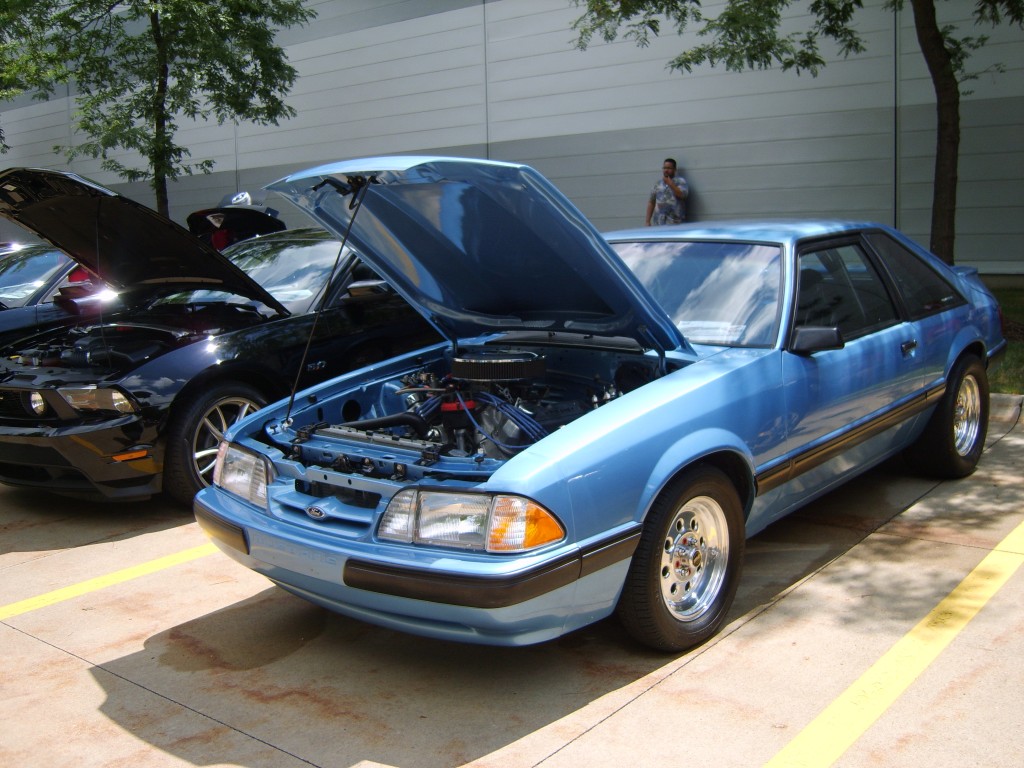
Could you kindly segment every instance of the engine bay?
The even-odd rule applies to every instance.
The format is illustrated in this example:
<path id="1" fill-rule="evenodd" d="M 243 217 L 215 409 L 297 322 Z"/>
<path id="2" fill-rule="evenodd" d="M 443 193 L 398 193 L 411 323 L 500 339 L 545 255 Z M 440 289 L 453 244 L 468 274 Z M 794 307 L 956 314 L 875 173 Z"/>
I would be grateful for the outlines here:
<path id="1" fill-rule="evenodd" d="M 340 413 L 341 419 L 308 424 L 290 433 L 289 455 L 304 465 L 397 480 L 417 479 L 429 473 L 479 477 L 563 426 L 658 377 L 658 361 L 640 354 L 576 349 L 480 348 L 460 350 L 435 362 L 348 394 L 324 404 L 319 413 Z"/>
<path id="2" fill-rule="evenodd" d="M 32 368 L 92 368 L 117 369 L 134 366 L 177 347 L 200 338 L 217 335 L 247 327 L 263 320 L 262 316 L 251 306 L 224 302 L 165 304 L 143 311 L 126 313 L 105 322 L 83 323 L 29 339 L 7 350 L 5 358 L 15 364 Z"/>

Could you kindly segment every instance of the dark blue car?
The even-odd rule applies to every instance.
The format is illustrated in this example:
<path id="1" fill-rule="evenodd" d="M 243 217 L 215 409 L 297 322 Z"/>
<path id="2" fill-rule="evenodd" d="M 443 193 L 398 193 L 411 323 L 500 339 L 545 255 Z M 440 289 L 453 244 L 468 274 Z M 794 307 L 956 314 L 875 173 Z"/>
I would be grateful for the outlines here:
<path id="1" fill-rule="evenodd" d="M 0 174 L 0 214 L 22 225 L 70 256 L 104 288 L 67 295 L 61 325 L 11 343 L 0 355 L 0 483 L 92 498 L 136 500 L 164 490 L 185 503 L 210 481 L 217 448 L 224 431 L 235 421 L 294 390 L 438 338 L 432 328 L 336 238 L 319 229 L 287 231 L 240 242 L 223 254 L 155 212 L 72 174 L 15 168 Z"/>

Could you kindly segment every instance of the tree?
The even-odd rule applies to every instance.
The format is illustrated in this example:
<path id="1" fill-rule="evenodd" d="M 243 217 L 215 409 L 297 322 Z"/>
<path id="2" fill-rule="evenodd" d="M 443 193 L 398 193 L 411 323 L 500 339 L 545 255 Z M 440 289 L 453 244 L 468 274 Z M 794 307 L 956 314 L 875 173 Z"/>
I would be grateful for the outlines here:
<path id="1" fill-rule="evenodd" d="M 159 212 L 168 215 L 167 181 L 198 172 L 209 173 L 214 161 L 207 159 L 192 160 L 190 150 L 174 141 L 180 119 L 251 122 L 274 125 L 296 112 L 283 101 L 298 75 L 273 37 L 278 29 L 306 23 L 315 15 L 298 0 L 119 0 L 8 0 L 0 14 L 0 27 L 11 30 L 0 37 L 0 87 L 14 83 L 18 90 L 33 90 L 40 99 L 52 95 L 57 84 L 70 83 L 76 108 L 74 119 L 77 130 L 89 138 L 81 143 L 53 148 L 71 160 L 84 155 L 102 159 L 102 167 L 129 181 L 150 180 Z M 115 150 L 137 151 L 145 165 L 140 168 L 113 155 Z"/>
<path id="2" fill-rule="evenodd" d="M 4 66 L 3 61 L 2 54 L 0 54 L 0 103 L 9 100 L 18 94 L 20 90 L 15 83 L 10 80 L 9 70 Z M 2 125 L 0 125 L 0 153 L 5 153 L 9 148 L 6 142 Z M 7 43 L 5 39 L 6 35 L 6 29 L 0 32 L 0 48 L 6 47 Z"/>
<path id="3" fill-rule="evenodd" d="M 4 12 L 0 11 L 0 103 L 11 99 L 20 92 L 9 62 L 9 54 L 12 44 L 12 35 L 14 31 L 7 22 Z M 6 142 L 2 125 L 0 125 L 0 154 L 8 151 L 9 147 Z"/>
<path id="4" fill-rule="evenodd" d="M 650 34 L 659 35 L 662 20 L 669 20 L 680 35 L 692 24 L 703 42 L 688 49 L 669 62 L 671 70 L 690 72 L 695 66 L 724 64 L 727 70 L 766 69 L 775 66 L 816 76 L 826 62 L 819 44 L 822 39 L 832 40 L 844 57 L 866 50 L 854 26 L 855 13 L 863 7 L 862 0 L 810 0 L 807 4 L 809 23 L 804 31 L 784 34 L 779 30 L 783 13 L 795 0 L 729 0 L 717 18 L 705 18 L 700 0 L 574 0 L 577 6 L 586 6 L 586 12 L 574 22 L 578 48 L 585 49 L 596 33 L 611 42 L 623 27 L 625 36 L 643 47 L 649 43 Z M 918 41 L 931 77 L 936 97 L 937 128 L 930 241 L 930 249 L 946 261 L 953 263 L 960 132 L 960 99 L 962 83 L 978 76 L 965 70 L 970 54 L 985 44 L 987 37 L 958 36 L 956 27 L 938 23 L 934 0 L 910 0 Z M 1003 22 L 1024 28 L 1024 0 L 975 0 L 973 14 L 976 24 L 998 25 Z M 886 7 L 894 11 L 903 9 L 904 0 L 887 0 Z"/>
<path id="5" fill-rule="evenodd" d="M 26 74 L 22 71 L 33 64 L 32 60 L 27 60 L 16 66 L 15 62 L 18 57 L 20 45 L 19 40 L 26 34 L 26 25 L 31 17 L 33 6 L 29 3 L 23 3 L 13 0 L 10 4 L 0 8 L 0 103 L 10 100 L 25 90 L 24 81 Z M 9 147 L 6 142 L 2 126 L 0 126 L 0 154 L 8 151 Z M 23 8 L 14 7 L 21 4 Z M 20 11 L 24 11 L 24 15 Z"/>

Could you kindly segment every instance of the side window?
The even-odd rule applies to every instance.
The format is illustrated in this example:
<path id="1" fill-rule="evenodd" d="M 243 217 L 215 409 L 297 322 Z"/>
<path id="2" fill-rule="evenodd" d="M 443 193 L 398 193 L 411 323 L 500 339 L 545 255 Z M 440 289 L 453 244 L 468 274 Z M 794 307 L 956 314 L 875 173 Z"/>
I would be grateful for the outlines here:
<path id="1" fill-rule="evenodd" d="M 912 319 L 918 319 L 964 303 L 965 299 L 936 271 L 914 253 L 884 232 L 865 233 L 865 239 L 881 255 L 893 278 Z"/>
<path id="2" fill-rule="evenodd" d="M 834 245 L 800 254 L 796 325 L 838 327 L 844 339 L 852 339 L 897 322 L 897 312 L 881 278 L 859 245 L 851 243 Z"/>

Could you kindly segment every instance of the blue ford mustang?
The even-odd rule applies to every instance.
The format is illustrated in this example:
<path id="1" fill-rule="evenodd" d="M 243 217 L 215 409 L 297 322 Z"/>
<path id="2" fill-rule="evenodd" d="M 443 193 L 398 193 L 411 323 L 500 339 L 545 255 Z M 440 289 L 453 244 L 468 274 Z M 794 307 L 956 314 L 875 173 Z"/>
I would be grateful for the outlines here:
<path id="1" fill-rule="evenodd" d="M 600 234 L 548 181 L 529 167 L 485 161 L 430 157 L 385 157 L 327 165 L 293 175 L 270 185 L 353 245 L 448 341 L 322 383 L 236 424 L 221 446 L 213 485 L 197 494 L 194 507 L 199 523 L 225 553 L 297 595 L 344 614 L 405 631 L 470 642 L 515 645 L 545 641 L 615 613 L 638 640 L 659 649 L 681 650 L 702 642 L 719 629 L 738 586 L 746 536 L 887 458 L 903 451 L 915 467 L 947 478 L 971 473 L 982 451 L 988 421 L 988 369 L 1005 348 L 997 304 L 972 270 L 948 267 L 897 232 L 880 224 L 828 221 L 708 223 Z"/>

